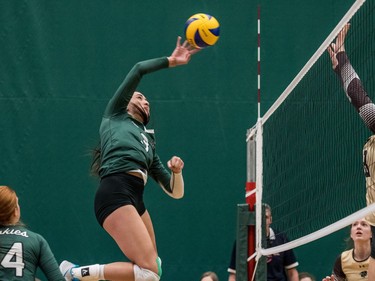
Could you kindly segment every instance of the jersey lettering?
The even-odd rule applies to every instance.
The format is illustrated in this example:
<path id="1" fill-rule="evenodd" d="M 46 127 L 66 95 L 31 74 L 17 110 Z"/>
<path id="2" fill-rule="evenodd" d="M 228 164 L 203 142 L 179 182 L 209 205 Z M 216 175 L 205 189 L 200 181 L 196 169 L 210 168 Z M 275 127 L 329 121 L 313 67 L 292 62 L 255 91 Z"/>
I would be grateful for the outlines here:
<path id="1" fill-rule="evenodd" d="M 2 231 L 0 231 L 0 235 L 17 235 L 25 237 L 29 237 L 27 233 L 27 231 L 22 231 L 15 229 L 10 229 L 8 228 Z"/>
<path id="2" fill-rule="evenodd" d="M 11 268 L 15 269 L 15 274 L 18 278 L 23 276 L 23 270 L 25 266 L 25 264 L 23 261 L 23 247 L 22 243 L 18 242 L 17 242 L 12 245 L 12 246 L 1 261 L 1 266 L 5 268 Z"/>
<path id="3" fill-rule="evenodd" d="M 146 152 L 150 151 L 149 150 L 149 144 L 148 139 L 142 132 L 141 135 L 143 139 L 141 142 L 145 147 Z"/>

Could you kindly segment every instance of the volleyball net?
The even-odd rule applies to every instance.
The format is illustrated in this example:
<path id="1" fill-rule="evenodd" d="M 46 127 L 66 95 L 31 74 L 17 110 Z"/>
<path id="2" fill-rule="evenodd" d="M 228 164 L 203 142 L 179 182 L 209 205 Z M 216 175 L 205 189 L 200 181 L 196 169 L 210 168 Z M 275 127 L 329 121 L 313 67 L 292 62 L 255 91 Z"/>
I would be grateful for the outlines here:
<path id="1" fill-rule="evenodd" d="M 345 41 L 345 48 L 353 66 L 361 79 L 364 86 L 368 93 L 375 93 L 375 63 L 375 5 L 374 1 L 357 0 L 302 69 L 263 117 L 259 118 L 253 128 L 248 131 L 247 142 L 253 139 L 256 147 L 256 159 L 248 169 L 256 169 L 256 207 L 256 257 L 265 256 L 300 246 L 330 234 L 349 225 L 355 220 L 362 218 L 368 213 L 375 210 L 375 205 L 366 206 L 365 195 L 365 182 L 362 166 L 362 148 L 370 133 L 354 108 L 347 99 L 339 78 L 333 71 L 331 61 L 326 49 L 346 23 L 350 21 L 351 25 Z M 272 209 L 272 228 L 282 230 L 288 237 L 290 242 L 281 246 L 266 249 L 262 240 L 264 225 L 261 203 L 268 203 Z"/>

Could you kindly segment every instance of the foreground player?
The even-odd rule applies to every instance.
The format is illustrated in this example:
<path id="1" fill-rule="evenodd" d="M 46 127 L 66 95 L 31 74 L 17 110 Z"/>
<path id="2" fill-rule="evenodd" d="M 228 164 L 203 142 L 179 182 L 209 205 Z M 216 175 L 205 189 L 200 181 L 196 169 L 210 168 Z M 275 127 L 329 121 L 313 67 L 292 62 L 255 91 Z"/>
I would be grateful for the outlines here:
<path id="1" fill-rule="evenodd" d="M 163 188 L 167 194 L 176 199 L 182 198 L 184 194 L 184 184 L 182 174 L 184 163 L 179 157 L 173 156 L 167 163 L 171 173 L 165 169 L 156 152 L 153 131 L 145 129 L 150 117 L 149 103 L 144 95 L 135 91 L 143 75 L 165 68 L 187 64 L 193 54 L 199 50 L 190 47 L 186 41 L 181 45 L 181 38 L 178 37 L 176 47 L 171 56 L 153 59 L 137 63 L 130 71 L 123 82 L 106 107 L 100 128 L 100 148 L 97 153 L 93 167 L 100 176 L 101 180 L 95 199 L 95 210 L 97 219 L 100 224 L 116 242 L 123 253 L 132 262 L 119 262 L 103 265 L 95 265 L 76 267 L 72 263 L 65 261 L 60 265 L 60 270 L 68 280 L 89 280 L 158 281 L 162 273 L 161 266 L 161 261 L 158 256 L 154 231 L 151 219 L 143 201 L 143 191 L 149 175 Z"/>
<path id="2" fill-rule="evenodd" d="M 17 195 L 14 190 L 7 186 L 0 186 L 0 262 L 0 280 L 19 280 L 34 281 L 37 269 L 39 266 L 49 281 L 63 281 L 65 280 L 61 273 L 57 262 L 46 240 L 41 235 L 27 229 L 20 220 L 21 213 Z"/>
<path id="3" fill-rule="evenodd" d="M 344 280 L 353 281 L 357 280 L 368 281 L 368 271 L 371 249 L 371 242 L 372 236 L 371 227 L 365 219 L 361 219 L 354 222 L 351 226 L 350 233 L 350 237 L 354 243 L 354 247 L 341 253 L 337 258 L 335 262 L 332 275 L 322 279 L 322 281 L 346 281 Z"/>
<path id="4" fill-rule="evenodd" d="M 336 42 L 331 44 L 327 49 L 331 59 L 333 68 L 340 78 L 342 82 L 345 92 L 349 100 L 358 112 L 360 116 L 371 131 L 375 134 L 375 105 L 369 97 L 363 87 L 360 79 L 351 64 L 346 54 L 344 44 L 346 35 L 350 27 L 348 22 L 339 33 L 337 37 Z M 367 141 L 363 148 L 363 165 L 366 181 L 366 198 L 367 206 L 375 202 L 375 167 L 374 163 L 375 159 L 375 135 L 372 135 Z M 375 248 L 373 243 L 368 273 L 369 281 L 375 281 Z M 371 225 L 372 233 L 375 233 L 375 213 L 371 213 L 365 218 Z"/>

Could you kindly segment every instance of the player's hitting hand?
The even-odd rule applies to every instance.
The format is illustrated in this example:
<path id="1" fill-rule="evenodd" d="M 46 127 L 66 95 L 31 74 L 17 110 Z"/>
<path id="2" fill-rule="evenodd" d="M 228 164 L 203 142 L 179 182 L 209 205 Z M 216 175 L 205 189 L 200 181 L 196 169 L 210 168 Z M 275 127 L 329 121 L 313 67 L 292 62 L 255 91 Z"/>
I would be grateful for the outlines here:
<path id="1" fill-rule="evenodd" d="M 192 55 L 198 52 L 200 49 L 195 48 L 190 45 L 187 41 L 184 41 L 182 45 L 181 42 L 181 38 L 182 37 L 178 36 L 176 46 L 172 54 L 168 57 L 169 63 L 169 67 L 175 67 L 175 66 L 187 64 L 190 60 L 191 56 Z"/>
<path id="2" fill-rule="evenodd" d="M 178 156 L 173 156 L 167 163 L 169 169 L 174 173 L 181 173 L 182 170 L 184 166 L 184 163 L 181 158 L 177 157 Z"/>
<path id="3" fill-rule="evenodd" d="M 338 64 L 337 58 L 336 57 L 337 53 L 344 51 L 345 51 L 345 45 L 344 47 L 345 39 L 346 35 L 350 27 L 350 23 L 347 23 L 338 34 L 335 43 L 332 43 L 328 46 L 327 50 L 330 56 L 332 62 L 332 66 L 334 70 Z"/>

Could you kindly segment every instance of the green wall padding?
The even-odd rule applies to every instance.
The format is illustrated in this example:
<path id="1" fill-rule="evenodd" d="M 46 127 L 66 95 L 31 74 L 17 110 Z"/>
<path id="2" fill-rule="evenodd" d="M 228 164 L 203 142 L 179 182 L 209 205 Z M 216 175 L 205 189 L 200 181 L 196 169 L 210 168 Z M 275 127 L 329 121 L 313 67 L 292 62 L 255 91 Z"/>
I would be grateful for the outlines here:
<path id="1" fill-rule="evenodd" d="M 262 10 L 261 45 L 262 71 L 261 110 L 263 114 L 294 77 L 352 4 L 350 0 L 284 1 L 191 1 L 156 1 L 40 0 L 0 0 L 0 183 L 12 186 L 19 194 L 23 221 L 32 229 L 42 234 L 49 242 L 58 261 L 65 259 L 81 264 L 110 262 L 125 259 L 111 238 L 97 225 L 93 210 L 93 201 L 97 180 L 89 175 L 90 151 L 97 143 L 101 115 L 107 102 L 119 85 L 128 71 L 137 61 L 171 54 L 178 34 L 182 36 L 185 19 L 198 12 L 213 14 L 221 23 L 221 37 L 216 45 L 195 55 L 187 66 L 161 71 L 143 78 L 140 90 L 149 98 L 152 110 L 151 127 L 155 128 L 159 154 L 165 163 L 174 154 L 181 156 L 185 162 L 184 174 L 186 187 L 185 199 L 175 201 L 167 196 L 153 182 L 146 187 L 146 204 L 154 222 L 159 252 L 163 262 L 163 281 L 198 280 L 202 272 L 209 270 L 217 272 L 221 281 L 226 279 L 232 245 L 236 235 L 236 205 L 244 201 L 246 176 L 246 130 L 254 124 L 257 118 L 257 8 L 260 3 Z M 314 273 L 318 276 L 327 275 L 333 260 L 321 256 L 324 261 L 319 267 L 314 266 Z M 309 251 L 298 251 L 302 269 L 315 262 L 309 258 Z"/>

